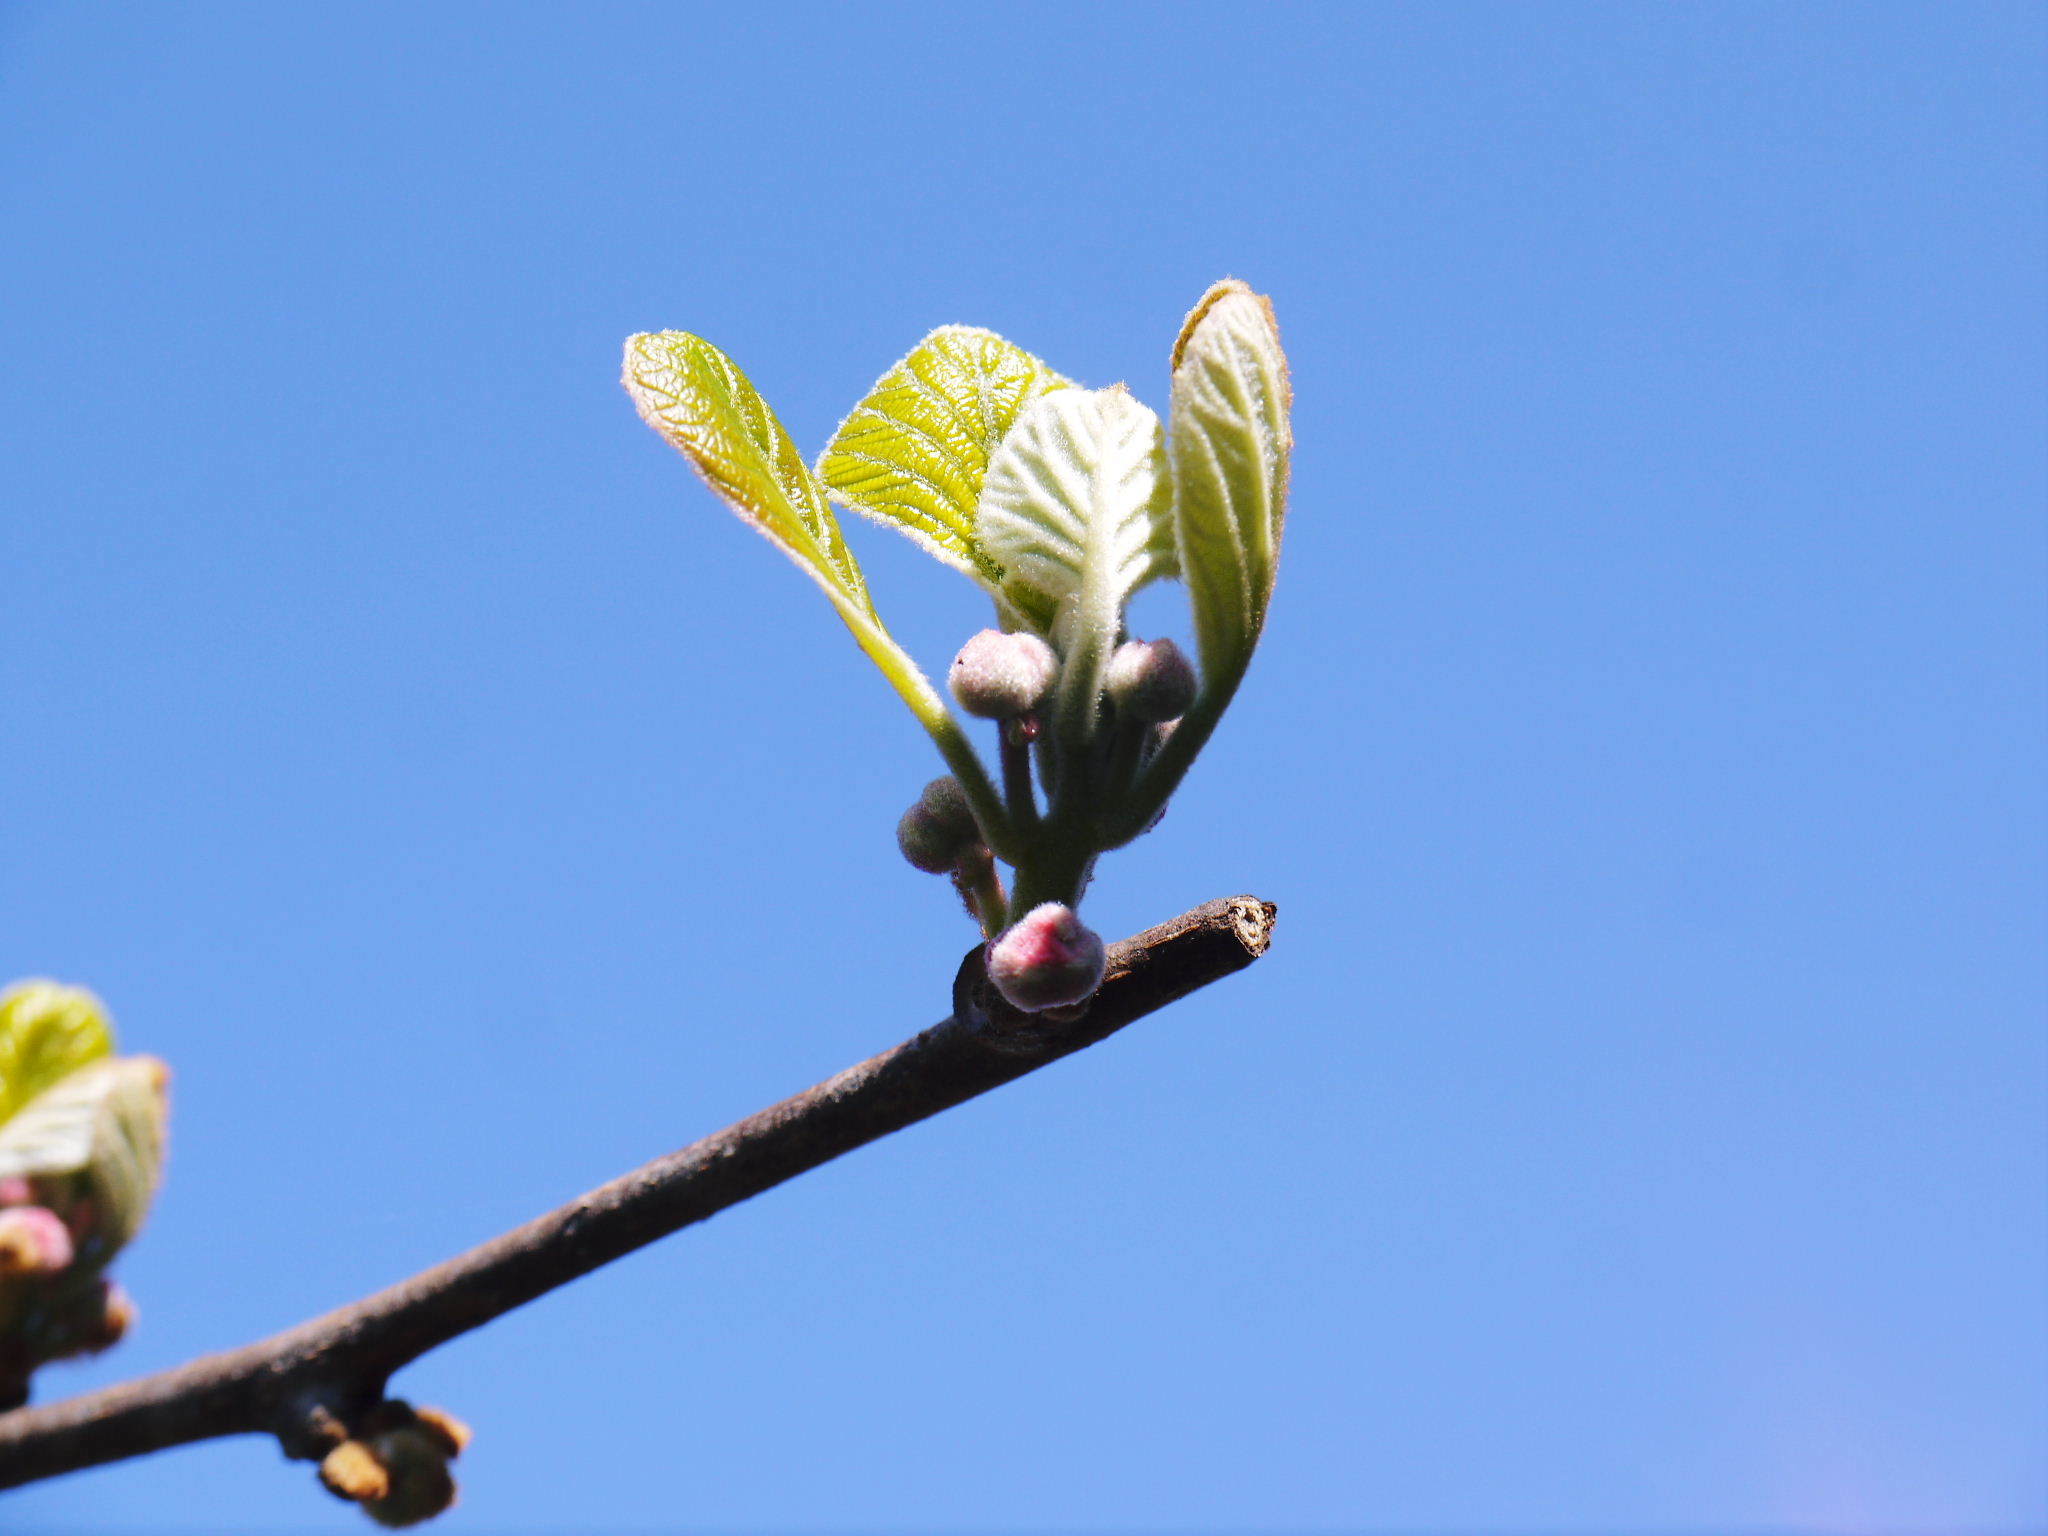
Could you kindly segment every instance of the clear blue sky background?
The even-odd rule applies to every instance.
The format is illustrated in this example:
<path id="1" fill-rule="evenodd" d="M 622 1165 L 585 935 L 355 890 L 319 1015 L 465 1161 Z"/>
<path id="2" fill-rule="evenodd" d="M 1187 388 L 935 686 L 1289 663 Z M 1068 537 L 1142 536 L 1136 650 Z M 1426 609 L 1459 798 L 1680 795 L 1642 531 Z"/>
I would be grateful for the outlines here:
<path id="1" fill-rule="evenodd" d="M 2048 1049 L 2043 1040 L 2045 10 L 2037 5 L 788 6 L 761 13 L 665 5 L 18 5 L 0 11 L 0 702 L 1 970 L 88 982 L 177 1074 L 174 1163 L 153 1224 L 123 1266 L 143 1323 L 115 1355 L 44 1375 L 45 1398 L 239 1343 L 387 1283 L 935 1020 L 970 931 L 941 886 L 896 859 L 891 824 L 937 759 L 820 599 L 641 426 L 613 381 L 626 332 L 687 327 L 733 351 L 812 450 L 881 369 L 936 323 L 993 325 L 1079 378 L 1164 401 L 1166 351 L 1185 306 L 1226 272 L 1274 295 L 1297 370 L 1299 450 L 1288 554 L 1267 647 L 1240 702 L 1159 832 L 1105 864 L 1088 912 L 1112 936 L 1238 890 L 1281 905 L 1269 960 L 1106 1046 L 792 1185 L 430 1357 L 398 1382 L 477 1426 L 453 1532 L 1955 1531 L 2048 1525 Z M 9 1531 L 363 1530 L 270 1445 L 238 1440 L 64 1480 L 0 1504 Z M 934 669 L 985 616 L 969 585 L 867 524 L 851 530 L 891 624 Z"/>

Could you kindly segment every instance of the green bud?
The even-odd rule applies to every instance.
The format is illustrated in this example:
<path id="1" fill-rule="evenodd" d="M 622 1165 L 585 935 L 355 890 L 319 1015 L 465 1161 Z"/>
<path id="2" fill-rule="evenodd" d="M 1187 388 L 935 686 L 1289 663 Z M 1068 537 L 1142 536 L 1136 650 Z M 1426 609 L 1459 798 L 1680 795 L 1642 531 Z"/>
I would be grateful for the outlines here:
<path id="1" fill-rule="evenodd" d="M 982 846 L 982 837 L 959 781 L 947 776 L 932 780 L 899 821 L 897 832 L 898 847 L 908 862 L 921 871 L 937 874 L 952 873 L 970 852 Z"/>

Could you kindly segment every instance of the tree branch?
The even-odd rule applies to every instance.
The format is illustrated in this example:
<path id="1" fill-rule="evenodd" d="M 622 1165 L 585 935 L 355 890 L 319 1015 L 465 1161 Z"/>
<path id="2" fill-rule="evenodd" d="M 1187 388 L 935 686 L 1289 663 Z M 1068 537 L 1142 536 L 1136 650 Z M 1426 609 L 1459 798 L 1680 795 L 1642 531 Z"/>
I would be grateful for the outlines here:
<path id="1" fill-rule="evenodd" d="M 318 1460 L 383 1400 L 389 1376 L 424 1353 L 609 1262 L 867 1143 L 968 1100 L 1085 1047 L 1261 956 L 1269 944 L 1276 908 L 1251 897 L 1215 900 L 1112 947 L 1102 988 L 1069 1019 L 1017 1014 L 986 985 L 977 948 L 961 964 L 950 1018 L 886 1052 L 399 1284 L 266 1340 L 59 1403 L 0 1414 L 0 1489 L 204 1439 L 246 1433 L 273 1433 L 292 1457 Z"/>

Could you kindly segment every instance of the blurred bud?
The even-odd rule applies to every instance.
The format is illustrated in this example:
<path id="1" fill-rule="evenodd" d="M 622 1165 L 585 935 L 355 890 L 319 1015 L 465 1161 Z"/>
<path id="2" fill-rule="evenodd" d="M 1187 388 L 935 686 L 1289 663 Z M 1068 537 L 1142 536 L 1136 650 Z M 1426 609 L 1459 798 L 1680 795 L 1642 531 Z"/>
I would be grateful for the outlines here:
<path id="1" fill-rule="evenodd" d="M 333 1447 L 320 1462 L 319 1478 L 337 1496 L 359 1503 L 378 1524 L 395 1528 L 414 1525 L 440 1514 L 455 1503 L 456 1487 L 447 1465 L 469 1444 L 470 1431 L 462 1422 L 436 1408 L 413 1409 L 403 1401 L 389 1400 L 374 1407 L 361 1421 L 354 1436 Z"/>
<path id="2" fill-rule="evenodd" d="M 1130 717 L 1150 724 L 1172 720 L 1184 715 L 1194 702 L 1197 686 L 1195 670 L 1177 645 L 1170 638 L 1151 641 L 1128 641 L 1118 647 L 1110 659 L 1106 674 L 1106 691 L 1119 710 Z"/>
<path id="3" fill-rule="evenodd" d="M 1059 903 L 1046 903 L 1036 907 L 994 941 L 987 952 L 986 969 L 991 982 L 1008 1002 L 1022 1011 L 1036 1012 L 1077 1003 L 1093 994 L 1105 970 L 1105 951 L 1100 937 L 1080 923 L 1071 908 Z"/>
<path id="4" fill-rule="evenodd" d="M 474 1435 L 467 1424 L 444 1411 L 433 1407 L 421 1407 L 415 1411 L 416 1421 L 442 1448 L 444 1455 L 450 1458 L 458 1457 L 467 1447 Z"/>
<path id="5" fill-rule="evenodd" d="M 55 1274 L 69 1266 L 74 1256 L 72 1236 L 62 1219 L 49 1209 L 34 1205 L 19 1205 L 0 1211 L 0 1277 Z"/>
<path id="6" fill-rule="evenodd" d="M 114 1281 L 101 1279 L 96 1286 L 97 1306 L 91 1324 L 78 1342 L 80 1352 L 91 1354 L 107 1349 L 118 1343 L 133 1327 L 137 1313 L 135 1305 L 124 1288 Z"/>
<path id="7" fill-rule="evenodd" d="M 28 1179 L 20 1176 L 12 1176 L 0 1179 L 0 1208 L 31 1203 L 33 1197 Z"/>
<path id="8" fill-rule="evenodd" d="M 34 1304 L 20 1318 L 8 1339 L 1 1339 L 31 1370 L 42 1363 L 97 1353 L 117 1343 L 131 1328 L 136 1311 L 122 1288 L 103 1278 L 79 1279 L 77 1268 L 25 1282 L 37 1286 Z M 7 1350 L 0 1349 L 0 1376 L 9 1375 Z"/>
<path id="9" fill-rule="evenodd" d="M 390 1478 L 371 1448 L 360 1440 L 349 1439 L 329 1452 L 320 1463 L 318 1474 L 323 1485 L 340 1498 L 360 1503 L 384 1498 L 390 1490 Z"/>
<path id="10" fill-rule="evenodd" d="M 1009 633 L 988 629 L 975 634 L 958 653 L 949 672 L 948 684 L 956 700 L 968 714 L 1003 721 L 1034 710 L 1049 692 L 1058 672 L 1058 658 L 1050 646 L 1038 636 L 1023 632 Z"/>
<path id="11" fill-rule="evenodd" d="M 955 870 L 964 856 L 982 845 L 981 833 L 958 780 L 948 776 L 932 780 L 900 820 L 896 831 L 900 851 L 912 866 L 928 873 L 943 874 Z"/>
<path id="12" fill-rule="evenodd" d="M 417 1422 L 375 1436 L 369 1445 L 388 1476 L 388 1487 L 384 1494 L 363 1504 L 366 1512 L 379 1524 L 396 1529 L 417 1524 L 441 1514 L 456 1502 L 456 1486 L 447 1464 L 450 1456 L 438 1431 Z"/>

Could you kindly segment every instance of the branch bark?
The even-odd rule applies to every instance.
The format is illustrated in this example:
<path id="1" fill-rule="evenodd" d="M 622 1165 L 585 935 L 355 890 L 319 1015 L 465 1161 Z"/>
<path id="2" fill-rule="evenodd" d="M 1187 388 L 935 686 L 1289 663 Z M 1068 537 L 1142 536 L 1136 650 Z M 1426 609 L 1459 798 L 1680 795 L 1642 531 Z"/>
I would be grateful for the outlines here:
<path id="1" fill-rule="evenodd" d="M 955 982 L 953 1016 L 880 1055 L 401 1283 L 265 1340 L 59 1403 L 0 1414 L 0 1489 L 192 1442 L 244 1433 L 273 1433 L 291 1457 L 316 1460 L 335 1445 L 339 1426 L 356 1425 L 383 1401 L 389 1376 L 421 1355 L 624 1255 L 865 1144 L 1045 1066 L 1254 961 L 1269 945 L 1276 908 L 1251 897 L 1211 901 L 1110 948 L 1104 985 L 1073 1018 L 1017 1014 L 986 986 L 978 948 L 965 958 Z"/>

